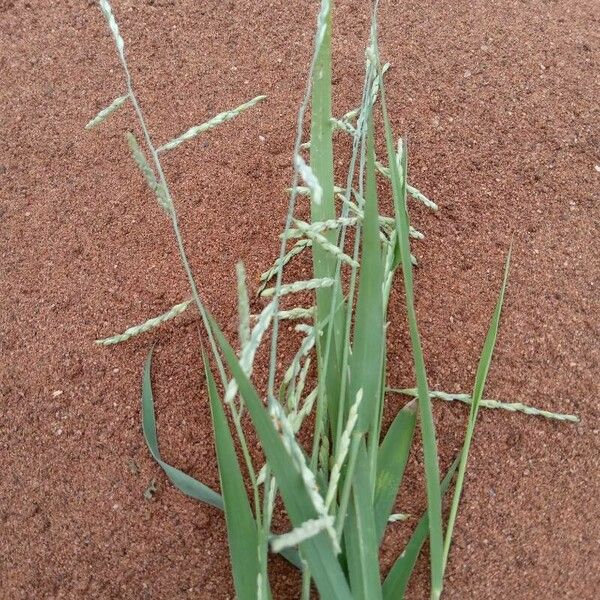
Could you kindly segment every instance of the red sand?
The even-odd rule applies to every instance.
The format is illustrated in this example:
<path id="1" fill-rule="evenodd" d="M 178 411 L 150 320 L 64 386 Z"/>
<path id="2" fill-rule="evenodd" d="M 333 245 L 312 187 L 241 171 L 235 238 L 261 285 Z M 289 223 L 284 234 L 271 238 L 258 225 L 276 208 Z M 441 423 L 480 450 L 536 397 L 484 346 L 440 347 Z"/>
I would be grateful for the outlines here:
<path id="1" fill-rule="evenodd" d="M 428 237 L 413 246 L 422 263 L 417 275 L 418 309 L 432 388 L 469 390 L 499 284 L 503 258 L 514 231 L 515 247 L 509 294 L 486 396 L 580 414 L 580 425 L 559 424 L 521 415 L 481 412 L 446 582 L 446 599 L 597 598 L 599 586 L 598 289 L 599 111 L 600 5 L 592 0 L 435 2 L 382 2 L 380 25 L 382 56 L 393 63 L 387 85 L 396 132 L 410 136 L 412 182 L 442 206 L 436 216 L 412 204 L 412 220 Z M 1 135 L 0 344 L 1 449 L 4 476 L 0 488 L 0 597 L 5 598 L 233 598 L 222 515 L 174 491 L 147 452 L 139 426 L 140 371 L 150 336 L 109 350 L 96 347 L 92 341 L 156 314 L 188 295 L 168 224 L 130 161 L 122 133 L 134 123 L 131 110 L 123 110 L 91 134 L 82 129 L 89 118 L 124 90 L 114 48 L 94 1 L 35 2 L 0 0 Z M 244 259 L 253 282 L 275 255 L 290 174 L 290 153 L 312 36 L 314 2 L 114 0 L 138 90 L 157 141 L 165 141 L 187 127 L 262 92 L 270 100 L 238 120 L 172 152 L 165 162 L 180 209 L 188 251 L 208 304 L 229 333 L 234 333 L 235 260 Z M 160 437 L 165 458 L 212 485 L 217 484 L 209 416 L 198 358 L 195 319 L 191 313 L 160 332 L 154 372 Z M 366 3 L 338 0 L 336 9 L 335 86 L 337 114 L 356 105 L 368 19 Z M 466 419 L 465 408 L 437 404 L 435 410 L 444 467 L 460 446 Z M 401 304 L 391 306 L 396 320 L 390 358 L 391 384 L 412 384 Z M 417 515 L 424 508 L 420 455 L 415 453 L 399 508 Z M 297 580 L 281 560 L 272 567 L 277 598 L 297 597 Z M 410 527 L 396 524 L 386 544 L 382 563 L 388 567 Z M 409 598 L 427 597 L 427 559 L 423 559 Z M 147 503 L 142 494 L 153 477 L 159 482 L 156 500 Z M 312 15 L 301 26 L 295 15 Z"/>

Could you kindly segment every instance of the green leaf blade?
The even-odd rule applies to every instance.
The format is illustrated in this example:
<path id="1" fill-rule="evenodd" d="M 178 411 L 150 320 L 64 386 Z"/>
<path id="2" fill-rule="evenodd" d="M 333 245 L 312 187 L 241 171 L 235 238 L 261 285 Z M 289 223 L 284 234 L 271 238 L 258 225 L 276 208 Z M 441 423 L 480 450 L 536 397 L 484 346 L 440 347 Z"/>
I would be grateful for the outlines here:
<path id="1" fill-rule="evenodd" d="M 404 283 L 407 313 L 415 371 L 417 382 L 418 398 L 425 464 L 425 474 L 427 491 L 430 538 L 430 550 L 432 599 L 437 600 L 441 594 L 443 575 L 443 535 L 437 445 L 424 359 L 414 304 L 413 274 L 410 256 L 409 220 L 406 202 L 407 184 L 407 147 L 403 143 L 402 162 L 402 175 L 398 165 L 387 108 L 384 82 L 382 77 L 381 82 L 381 104 L 384 122 L 386 146 L 389 160 L 396 221 L 396 225 Z"/>
<path id="2" fill-rule="evenodd" d="M 215 337 L 222 351 L 230 370 L 238 385 L 240 393 L 248 410 L 270 466 L 275 476 L 291 521 L 294 527 L 299 527 L 305 522 L 318 516 L 313 506 L 301 476 L 287 451 L 270 417 L 256 391 L 240 366 L 236 356 L 214 319 L 209 315 L 209 320 Z M 300 550 L 309 567 L 312 576 L 322 597 L 333 600 L 352 600 L 348 584 L 327 533 L 323 532 L 301 543 Z"/>
<path id="3" fill-rule="evenodd" d="M 176 468 L 163 461 L 159 450 L 156 426 L 151 378 L 152 348 L 148 354 L 145 362 L 142 381 L 142 429 L 150 453 L 163 470 L 175 487 L 190 497 L 222 510 L 224 506 L 222 497 L 212 489 Z"/>
<path id="4" fill-rule="evenodd" d="M 378 541 L 382 539 L 397 496 L 412 445 L 416 421 L 416 404 L 412 401 L 399 411 L 391 425 L 378 451 L 377 464 L 377 471 L 375 483 L 374 512 Z"/>
<path id="5" fill-rule="evenodd" d="M 332 63 L 331 52 L 332 18 L 328 0 L 322 0 L 321 12 L 325 12 L 325 27 L 318 47 L 312 85 L 311 107 L 311 133 L 310 166 L 322 190 L 320 203 L 311 198 L 311 222 L 324 221 L 335 218 L 334 189 L 333 135 L 332 114 Z M 319 245 L 314 244 L 312 249 L 314 274 L 315 278 L 332 277 L 335 273 L 336 259 Z M 316 291 L 318 320 L 323 322 L 329 315 L 333 294 L 333 289 L 322 289 Z M 325 236 L 330 243 L 335 243 L 335 232 L 325 232 Z"/>
<path id="6" fill-rule="evenodd" d="M 256 596 L 257 577 L 260 572 L 258 556 L 258 535 L 257 526 L 249 503 L 230 430 L 208 362 L 207 355 L 203 352 L 204 369 L 207 380 L 218 466 L 227 527 L 230 558 L 237 597 L 241 600 L 254 600 Z"/>
<path id="7" fill-rule="evenodd" d="M 377 192 L 375 176 L 374 129 L 372 115 L 369 114 L 367 132 L 367 156 L 365 202 L 362 229 L 362 251 L 358 293 L 356 305 L 354 335 L 350 368 L 350 377 L 349 398 L 354 399 L 359 389 L 363 389 L 363 400 L 360 407 L 357 431 L 366 432 L 372 424 L 374 416 L 379 413 L 380 404 L 383 400 L 381 392 L 381 383 L 383 359 L 385 348 L 383 305 L 383 268 L 379 235 L 379 215 L 377 203 Z"/>
<path id="8" fill-rule="evenodd" d="M 512 248 L 511 244 L 505 264 L 502 284 L 484 343 L 476 374 L 467 429 L 463 446 L 455 491 L 453 498 L 444 545 L 444 569 L 447 563 L 453 531 L 456 519 L 462 491 L 470 447 L 472 442 L 477 417 L 495 346 L 508 278 Z"/>
<path id="9" fill-rule="evenodd" d="M 358 452 L 356 467 L 354 471 L 351 496 L 344 531 L 348 569 L 353 597 L 354 600 L 381 600 L 382 596 L 378 551 L 379 546 L 375 523 L 370 491 L 370 479 L 368 459 L 365 443 L 361 440 Z"/>
<path id="10" fill-rule="evenodd" d="M 423 545 L 429 533 L 429 520 L 428 513 L 425 511 L 403 551 L 396 561 L 385 579 L 383 586 L 383 600 L 401 600 L 404 596 L 410 577 L 412 574 Z M 449 469 L 441 483 L 441 493 L 445 494 L 457 469 L 459 462 L 459 457 L 457 457 Z"/>

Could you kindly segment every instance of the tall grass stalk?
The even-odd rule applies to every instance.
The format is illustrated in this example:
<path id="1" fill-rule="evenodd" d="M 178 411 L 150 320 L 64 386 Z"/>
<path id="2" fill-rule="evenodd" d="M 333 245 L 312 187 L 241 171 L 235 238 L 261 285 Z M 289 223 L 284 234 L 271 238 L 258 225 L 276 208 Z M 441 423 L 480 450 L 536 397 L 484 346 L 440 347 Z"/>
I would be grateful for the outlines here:
<path id="1" fill-rule="evenodd" d="M 389 65 L 380 63 L 377 42 L 377 1 L 374 5 L 359 107 L 336 119 L 332 113 L 332 69 L 333 1 L 321 0 L 305 92 L 297 116 L 297 131 L 291 158 L 292 179 L 278 259 L 261 277 L 257 295 L 270 299 L 259 315 L 252 317 L 244 264 L 237 264 L 238 313 L 239 318 L 237 354 L 203 302 L 187 256 L 174 201 L 160 156 L 244 114 L 266 98 L 262 94 L 189 129 L 159 147 L 153 141 L 135 91 L 119 26 L 108 0 L 98 2 L 114 39 L 126 90 L 87 124 L 89 130 L 106 121 L 112 113 L 131 103 L 142 135 L 142 145 L 132 133 L 127 136 L 133 160 L 170 221 L 192 298 L 118 335 L 97 341 L 103 345 L 118 343 L 150 331 L 185 311 L 193 303 L 199 313 L 211 355 L 201 348 L 213 429 L 220 482 L 220 494 L 162 459 L 159 449 L 151 377 L 151 350 L 145 362 L 142 381 L 142 429 L 151 454 L 177 488 L 225 513 L 234 588 L 239 599 L 272 599 L 268 552 L 278 553 L 303 572 L 301 598 L 309 599 L 313 583 L 324 600 L 392 600 L 403 598 L 423 544 L 429 538 L 432 599 L 439 599 L 479 407 L 499 407 L 548 416 L 552 414 L 519 404 L 500 404 L 481 399 L 497 335 L 507 281 L 508 265 L 484 347 L 472 396 L 429 391 L 415 304 L 413 265 L 410 240 L 425 237 L 410 224 L 407 195 L 436 210 L 438 206 L 408 182 L 407 145 L 402 138 L 396 148 L 385 91 L 384 74 Z M 379 550 L 388 522 L 400 519 L 392 515 L 418 423 L 423 443 L 427 508 L 385 580 L 380 577 Z M 401 271 L 417 387 L 397 391 L 386 383 L 388 367 L 395 371 L 402 365 L 389 365 L 386 349 L 389 299 L 397 270 Z M 442 480 L 440 474 L 431 399 L 467 401 L 471 407 L 463 449 Z M 343 187 L 334 184 L 334 132 L 351 135 L 352 150 Z M 393 418 L 388 431 L 382 431 L 386 393 L 400 392 L 414 397 Z M 290 282 L 283 271 L 291 260 L 301 260 L 305 251 L 311 253 L 313 272 L 309 279 Z M 301 339 L 292 357 L 281 352 L 280 320 L 293 319 Z M 259 390 L 252 381 L 254 360 L 268 338 L 268 377 L 265 389 Z M 394 216 L 380 214 L 378 181 L 381 177 L 391 182 Z M 262 462 L 255 462 L 248 446 L 243 415 L 248 416 L 263 450 Z M 457 469 L 458 476 L 446 532 L 443 527 L 441 501 Z M 281 498 L 291 526 L 288 531 L 272 531 L 276 499 Z M 388 167 L 378 161 L 375 152 L 379 109 L 382 120 Z M 309 201 L 310 223 L 296 217 L 297 203 Z M 293 305 L 297 293 L 313 295 L 313 305 Z M 309 106 L 311 110 L 309 140 L 301 140 Z M 311 365 L 316 363 L 316 385 L 312 382 Z"/>

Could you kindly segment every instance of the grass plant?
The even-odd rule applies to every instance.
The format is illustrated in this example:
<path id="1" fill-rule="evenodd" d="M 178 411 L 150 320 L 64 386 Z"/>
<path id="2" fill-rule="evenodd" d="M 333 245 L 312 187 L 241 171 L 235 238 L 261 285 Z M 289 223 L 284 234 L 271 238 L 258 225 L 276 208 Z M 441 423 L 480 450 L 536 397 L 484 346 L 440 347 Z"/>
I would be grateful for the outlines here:
<path id="1" fill-rule="evenodd" d="M 267 302 L 259 315 L 251 316 L 244 266 L 237 265 L 239 329 L 237 353 L 205 306 L 191 268 L 179 227 L 176 205 L 161 162 L 161 155 L 239 116 L 266 98 L 261 94 L 196 126 L 163 145 L 156 145 L 148 129 L 128 66 L 124 42 L 109 0 L 99 1 L 110 30 L 124 75 L 124 92 L 85 126 L 91 130 L 128 103 L 133 107 L 143 143 L 131 132 L 126 136 L 135 163 L 171 223 L 191 296 L 155 318 L 97 342 L 102 345 L 115 344 L 152 330 L 193 306 L 199 312 L 208 344 L 201 349 L 211 413 L 220 483 L 220 493 L 163 461 L 158 444 L 151 379 L 152 349 L 147 355 L 142 378 L 142 428 L 149 450 L 174 485 L 188 495 L 225 511 L 233 581 L 238 599 L 271 599 L 269 550 L 282 555 L 302 572 L 302 599 L 309 598 L 313 583 L 322 599 L 402 599 L 424 543 L 429 540 L 431 599 L 440 597 L 479 407 L 497 408 L 571 421 L 577 417 L 541 411 L 522 404 L 484 400 L 483 393 L 497 336 L 508 277 L 510 251 L 471 395 L 430 391 L 414 301 L 414 261 L 410 240 L 425 236 L 410 225 L 409 198 L 437 211 L 437 205 L 409 183 L 407 141 L 394 138 L 386 99 L 384 75 L 389 65 L 380 62 L 377 40 L 377 2 L 373 7 L 371 32 L 359 107 L 337 119 L 332 115 L 332 1 L 321 0 L 307 85 L 298 115 L 296 136 L 291 163 L 293 175 L 278 259 L 260 278 L 258 293 Z M 378 552 L 388 523 L 406 516 L 392 513 L 417 430 L 423 445 L 427 508 L 387 576 L 382 578 Z M 396 273 L 401 274 L 416 383 L 415 388 L 398 390 L 387 387 L 386 374 L 389 367 L 386 346 L 389 299 Z M 463 446 L 444 478 L 440 473 L 432 399 L 464 401 L 471 406 Z M 352 152 L 344 185 L 334 185 L 334 136 L 338 131 L 352 137 Z M 280 355 L 280 320 L 292 319 L 302 339 L 293 357 Z M 262 343 L 270 338 L 267 389 L 257 389 L 252 380 L 253 362 Z M 310 251 L 314 270 L 311 279 L 290 282 L 284 277 L 286 264 Z M 383 432 L 384 405 L 388 392 L 412 396 Z M 254 463 L 241 419 L 247 413 L 264 450 L 264 463 Z M 380 214 L 377 181 L 381 176 L 390 182 L 394 211 L 390 216 Z M 289 531 L 273 531 L 272 522 L 276 498 L 281 496 L 290 525 Z M 379 161 L 375 153 L 378 118 L 383 124 L 387 166 Z M 444 520 L 441 501 L 458 472 L 449 518 Z M 289 306 L 289 299 L 301 292 L 314 296 L 314 306 Z M 310 202 L 310 223 L 295 216 L 298 202 Z M 310 140 L 302 140 L 305 117 L 310 106 Z M 310 364 L 316 363 L 316 386 L 311 387 Z M 285 309 L 280 306 L 282 296 L 289 296 Z"/>

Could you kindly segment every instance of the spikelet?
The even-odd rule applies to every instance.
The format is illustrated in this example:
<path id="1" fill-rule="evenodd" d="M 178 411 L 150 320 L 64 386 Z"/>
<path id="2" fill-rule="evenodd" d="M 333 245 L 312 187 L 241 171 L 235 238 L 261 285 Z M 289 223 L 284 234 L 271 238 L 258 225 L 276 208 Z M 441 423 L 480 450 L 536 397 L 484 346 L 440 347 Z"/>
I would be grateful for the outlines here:
<path id="1" fill-rule="evenodd" d="M 320 233 L 324 231 L 329 231 L 338 229 L 343 226 L 355 226 L 358 220 L 357 217 L 340 217 L 335 219 L 329 219 L 325 221 L 316 221 L 309 224 L 310 231 L 314 233 Z M 289 239 L 300 237 L 305 235 L 302 229 L 296 228 L 290 228 L 287 232 L 283 232 L 279 237 Z"/>
<path id="2" fill-rule="evenodd" d="M 316 341 L 315 331 L 313 327 L 309 327 L 307 332 L 306 330 L 302 331 L 307 334 L 306 336 L 302 341 L 300 346 L 284 375 L 283 382 L 284 385 L 288 385 L 298 374 L 300 370 L 300 365 L 303 358 L 308 355 L 314 346 Z M 302 330 L 297 325 L 296 327 L 297 332 Z"/>
<path id="3" fill-rule="evenodd" d="M 388 518 L 388 522 L 392 523 L 395 522 L 401 521 L 405 521 L 409 520 L 411 515 L 406 513 L 392 513 Z"/>
<path id="4" fill-rule="evenodd" d="M 346 199 L 344 189 L 335 187 L 341 190 L 341 192 L 336 192 L 336 196 L 355 214 L 357 219 L 361 221 L 363 220 L 364 216 L 363 210 L 356 204 L 350 200 Z M 379 226 L 387 231 L 395 229 L 395 218 L 383 215 L 379 215 Z M 416 239 L 424 239 L 424 234 L 413 227 L 409 225 L 409 235 Z M 352 190 L 354 196 L 361 201 L 361 205 L 365 202 L 355 189 Z M 343 223 L 344 219 L 341 218 L 337 220 Z M 350 221 L 354 217 L 350 217 L 345 220 Z M 324 223 L 328 224 L 332 221 L 325 221 Z M 311 224 L 311 226 L 315 226 L 318 222 Z M 347 225 L 351 225 L 348 221 Z"/>
<path id="5" fill-rule="evenodd" d="M 135 136 L 130 131 L 126 135 L 133 159 L 142 173 L 149 187 L 156 195 L 159 204 L 168 214 L 172 211 L 172 206 L 170 200 L 163 186 L 157 180 L 154 172 L 147 161 L 145 156 L 139 145 Z"/>
<path id="6" fill-rule="evenodd" d="M 351 438 L 358 416 L 358 411 L 363 395 L 363 391 L 361 387 L 357 392 L 355 401 L 351 407 L 348 416 L 345 428 L 340 438 L 338 449 L 333 467 L 331 473 L 329 486 L 325 502 L 326 508 L 329 510 L 337 494 L 337 489 L 341 472 L 341 470 L 349 450 Z"/>
<path id="7" fill-rule="evenodd" d="M 316 278 L 308 280 L 303 280 L 280 286 L 279 295 L 282 296 L 294 293 L 333 286 L 335 282 L 333 278 Z M 259 296 L 270 297 L 276 294 L 276 287 L 263 289 Z"/>
<path id="8" fill-rule="evenodd" d="M 315 519 L 309 519 L 288 533 L 272 537 L 271 542 L 271 547 L 273 552 L 277 553 L 284 549 L 297 546 L 301 543 L 317 535 L 323 531 L 333 527 L 334 518 L 328 515 Z"/>
<path id="9" fill-rule="evenodd" d="M 297 229 L 301 231 L 304 235 L 320 246 L 324 250 L 328 252 L 338 259 L 354 268 L 358 268 L 359 263 L 351 257 L 343 252 L 338 246 L 332 243 L 323 235 L 313 230 L 309 224 L 303 221 L 298 220 L 294 220 L 294 223 Z"/>
<path id="10" fill-rule="evenodd" d="M 192 127 L 178 137 L 169 142 L 157 149 L 158 152 L 162 152 L 176 148 L 183 143 L 196 137 L 200 134 L 216 127 L 221 124 L 231 120 L 238 116 L 245 111 L 253 107 L 267 97 L 263 95 L 260 95 L 233 109 L 220 113 L 203 124 Z"/>
<path id="11" fill-rule="evenodd" d="M 301 323 L 296 325 L 295 324 L 294 330 L 299 333 L 303 333 L 305 335 L 309 336 L 313 336 L 315 333 L 315 329 L 313 326 L 306 324 Z"/>
<path id="12" fill-rule="evenodd" d="M 185 311 L 193 300 L 189 299 L 172 307 L 170 310 L 139 325 L 133 326 L 127 329 L 123 333 L 106 338 L 96 340 L 97 344 L 106 346 L 120 343 L 140 334 L 147 332 L 176 317 Z"/>
<path id="13" fill-rule="evenodd" d="M 256 479 L 257 485 L 261 485 L 265 483 L 267 465 L 266 462 L 261 468 L 258 474 Z"/>
<path id="14" fill-rule="evenodd" d="M 381 82 L 381 78 L 387 71 L 390 67 L 390 63 L 385 63 L 381 69 L 381 74 L 377 74 L 373 81 L 371 91 L 371 102 L 374 106 L 378 95 Z"/>
<path id="15" fill-rule="evenodd" d="M 107 107 L 103 109 L 92 119 L 86 124 L 85 129 L 88 130 L 93 128 L 105 121 L 108 117 L 110 115 L 121 107 L 129 98 L 129 94 L 127 94 L 117 98 Z"/>
<path id="16" fill-rule="evenodd" d="M 327 510 L 323 499 L 319 491 L 317 483 L 314 474 L 307 465 L 303 451 L 297 443 L 293 429 L 288 419 L 278 401 L 273 398 L 270 403 L 272 418 L 280 431 L 283 444 L 294 463 L 302 479 L 309 496 L 312 504 L 319 517 L 324 517 L 328 516 Z M 325 527 L 325 528 L 331 540 L 335 553 L 338 554 L 341 550 L 333 524 Z"/>
<path id="17" fill-rule="evenodd" d="M 341 120 L 344 121 L 351 121 L 357 118 L 361 111 L 360 107 L 358 107 L 348 112 L 342 116 Z"/>
<path id="18" fill-rule="evenodd" d="M 408 184 L 406 187 L 408 195 L 409 193 L 413 198 L 422 203 L 427 207 L 434 211 L 437 211 L 439 207 L 436 203 L 432 201 L 423 194 L 416 188 Z M 378 171 L 387 178 L 391 180 L 391 175 L 388 167 L 384 166 L 383 164 L 378 161 L 377 160 L 375 164 Z"/>
<path id="19" fill-rule="evenodd" d="M 309 394 L 306 398 L 300 411 L 290 416 L 291 421 L 294 432 L 297 433 L 300 429 L 302 425 L 305 418 L 311 413 L 316 399 L 318 395 L 318 388 L 314 388 Z"/>
<path id="20" fill-rule="evenodd" d="M 309 308 L 301 307 L 297 307 L 287 310 L 283 310 L 278 312 L 278 318 L 281 320 L 310 320 L 314 318 L 315 312 L 315 306 Z M 259 317 L 259 315 L 250 315 L 250 319 L 257 320 Z"/>
<path id="21" fill-rule="evenodd" d="M 293 247 L 284 255 L 283 260 L 277 258 L 272 267 L 267 271 L 261 274 L 260 279 L 262 283 L 257 293 L 259 296 L 266 286 L 266 285 L 277 273 L 279 268 L 284 266 L 292 260 L 292 258 L 300 253 L 307 248 L 312 246 L 312 241 L 307 239 L 301 239 L 295 243 Z"/>
<path id="22" fill-rule="evenodd" d="M 315 312 L 315 306 L 309 308 L 301 307 L 296 307 L 292 309 L 280 311 L 278 314 L 279 319 L 284 320 L 298 320 L 305 319 L 309 320 L 314 318 Z"/>
<path id="23" fill-rule="evenodd" d="M 291 395 L 290 410 L 295 413 L 298 403 L 303 393 L 309 369 L 311 364 L 311 359 L 309 355 L 305 361 L 298 375 L 297 381 L 295 383 L 293 391 Z"/>
<path id="24" fill-rule="evenodd" d="M 438 211 L 438 205 L 432 201 L 423 194 L 416 188 L 408 184 L 407 185 L 407 193 L 411 195 L 414 199 L 420 202 L 430 209 L 434 211 Z"/>
<path id="25" fill-rule="evenodd" d="M 355 137 L 357 130 L 349 123 L 347 121 L 334 118 L 331 118 L 331 122 L 335 129 L 339 129 Z"/>
<path id="26" fill-rule="evenodd" d="M 121 61 L 125 62 L 124 49 L 124 42 L 122 37 L 121 37 L 118 25 L 112 11 L 112 8 L 108 0 L 100 0 L 99 4 L 102 12 L 107 22 L 117 48 Z"/>
<path id="27" fill-rule="evenodd" d="M 261 342 L 263 337 L 269 326 L 275 311 L 275 302 L 270 302 L 262 311 L 256 324 L 253 328 L 248 341 L 241 351 L 239 360 L 240 366 L 248 378 L 252 373 L 253 364 L 256 352 Z M 238 390 L 237 382 L 234 379 L 230 380 L 226 390 L 224 401 L 228 404 L 232 402 L 236 395 Z"/>
<path id="28" fill-rule="evenodd" d="M 482 407 L 492 409 L 499 409 L 506 410 L 510 412 L 519 412 L 533 416 L 540 416 L 552 420 L 578 423 L 580 420 L 578 416 L 570 414 L 553 412 L 537 408 L 521 403 L 511 403 L 488 399 L 482 399 L 478 405 Z M 468 394 L 451 394 L 441 391 L 429 391 L 430 398 L 448 401 L 457 401 L 468 405 L 472 404 L 472 397 Z M 410 388 L 399 390 L 390 390 L 400 393 L 413 396 L 418 396 L 416 388 Z"/>
<path id="29" fill-rule="evenodd" d="M 322 188 L 317 178 L 311 168 L 298 153 L 294 158 L 294 164 L 298 173 L 303 180 L 310 191 L 310 193 L 315 204 L 320 205 L 322 197 Z"/>

